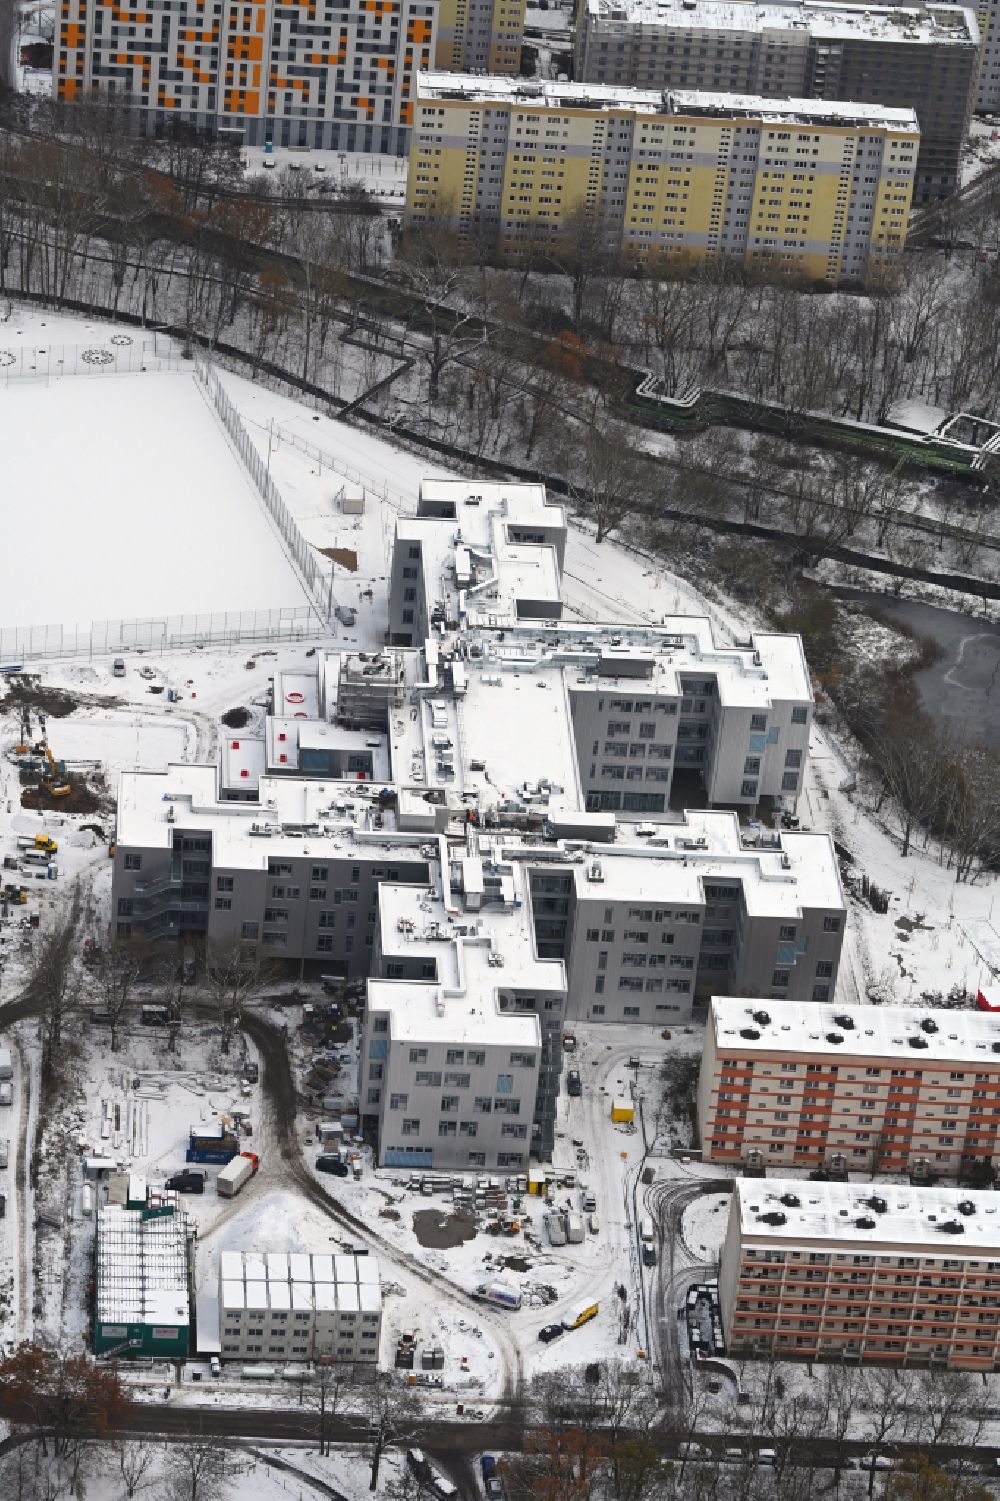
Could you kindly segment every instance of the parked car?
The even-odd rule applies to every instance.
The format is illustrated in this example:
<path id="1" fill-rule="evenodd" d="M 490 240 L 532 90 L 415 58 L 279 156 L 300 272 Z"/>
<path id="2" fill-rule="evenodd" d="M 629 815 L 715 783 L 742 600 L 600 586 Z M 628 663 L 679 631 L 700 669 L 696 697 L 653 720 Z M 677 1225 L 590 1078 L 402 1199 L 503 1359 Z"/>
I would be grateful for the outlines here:
<path id="1" fill-rule="evenodd" d="M 656 1251 L 654 1245 L 644 1243 L 642 1246 L 642 1262 L 645 1267 L 654 1267 L 656 1264 Z"/>
<path id="2" fill-rule="evenodd" d="M 581 1206 L 582 1212 L 586 1214 L 595 1214 L 597 1209 L 596 1198 L 593 1191 L 587 1190 L 582 1193 Z"/>
<path id="3" fill-rule="evenodd" d="M 8 1080 L 0 1081 L 0 1106 L 11 1107 L 13 1099 L 12 1083 Z"/>
<path id="4" fill-rule="evenodd" d="M 124 659 L 120 657 L 116 657 L 113 661 L 113 666 L 112 670 L 114 678 L 124 678 L 126 675 L 126 665 Z"/>
<path id="5" fill-rule="evenodd" d="M 183 1193 L 204 1194 L 205 1173 L 188 1170 L 183 1170 L 167 1178 L 165 1186 L 169 1189 Z"/>
<path id="6" fill-rule="evenodd" d="M 432 1473 L 432 1468 L 421 1450 L 417 1448 L 407 1449 L 406 1458 L 407 1465 L 411 1472 L 418 1480 L 425 1481 L 429 1479 Z"/>
<path id="7" fill-rule="evenodd" d="M 321 1154 L 316 1161 L 316 1167 L 318 1171 L 346 1179 L 350 1174 L 350 1170 L 348 1165 L 332 1154 Z"/>
<path id="8" fill-rule="evenodd" d="M 576 1070 L 569 1070 L 567 1076 L 567 1091 L 569 1096 L 574 1097 L 580 1097 L 583 1093 L 583 1088 L 580 1073 Z"/>
<path id="9" fill-rule="evenodd" d="M 540 1329 L 538 1337 L 541 1342 L 548 1343 L 560 1337 L 565 1331 L 562 1324 L 550 1324 Z"/>

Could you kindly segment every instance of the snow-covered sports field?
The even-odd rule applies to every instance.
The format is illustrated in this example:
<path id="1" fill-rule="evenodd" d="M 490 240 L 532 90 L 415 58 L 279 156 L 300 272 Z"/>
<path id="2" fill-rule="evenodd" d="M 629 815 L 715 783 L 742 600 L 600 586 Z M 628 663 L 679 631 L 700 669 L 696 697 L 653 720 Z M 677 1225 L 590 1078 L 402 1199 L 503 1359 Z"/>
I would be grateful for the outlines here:
<path id="1" fill-rule="evenodd" d="M 0 394 L 0 437 L 7 544 L 0 549 L 0 626 L 83 623 L 96 620 L 301 606 L 309 602 L 253 487 L 191 372 L 156 372 L 95 379 L 69 377 L 42 384 L 11 385 Z"/>

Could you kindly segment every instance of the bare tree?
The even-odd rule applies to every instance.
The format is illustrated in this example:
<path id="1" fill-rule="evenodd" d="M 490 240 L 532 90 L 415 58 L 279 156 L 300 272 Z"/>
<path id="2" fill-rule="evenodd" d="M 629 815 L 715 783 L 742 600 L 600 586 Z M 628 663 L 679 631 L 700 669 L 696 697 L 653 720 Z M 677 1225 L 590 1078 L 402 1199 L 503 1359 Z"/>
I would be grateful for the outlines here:
<path id="1" fill-rule="evenodd" d="M 151 956 L 148 943 L 143 937 L 124 937 L 112 931 L 109 945 L 101 951 L 96 976 L 97 985 L 102 1005 L 110 1020 L 112 1053 L 120 1051 L 122 1028 L 128 1008 L 133 1002 L 136 987 L 147 969 Z"/>
<path id="2" fill-rule="evenodd" d="M 306 1399 L 317 1415 L 318 1452 L 322 1457 L 330 1453 L 332 1429 L 340 1411 L 343 1401 L 351 1386 L 347 1368 L 343 1363 L 322 1358 L 316 1364 L 311 1382 L 306 1391 Z"/>
<path id="3" fill-rule="evenodd" d="M 197 1443 L 174 1446 L 170 1458 L 169 1494 L 172 1501 L 219 1501 L 226 1486 L 226 1466 L 224 1453 L 217 1445 Z"/>
<path id="4" fill-rule="evenodd" d="M 75 934 L 78 897 L 74 908 L 64 920 L 45 934 L 34 956 L 27 988 L 40 1012 L 42 1039 L 42 1075 L 50 1081 L 56 1077 L 61 1061 L 64 1042 L 64 1028 L 69 1017 L 78 1009 L 82 992 L 81 976 L 75 953 Z"/>
<path id="5" fill-rule="evenodd" d="M 399 1386 L 394 1372 L 376 1368 L 361 1391 L 362 1406 L 366 1416 L 372 1451 L 369 1488 L 373 1492 L 378 1490 L 381 1461 L 387 1447 L 402 1440 L 419 1414 L 410 1392 Z"/>
<path id="6" fill-rule="evenodd" d="M 138 1438 L 129 1440 L 119 1440 L 114 1446 L 127 1501 L 131 1501 L 140 1493 L 151 1488 L 155 1483 L 155 1477 L 148 1474 L 155 1462 L 155 1451 L 146 1439 Z"/>
<path id="7" fill-rule="evenodd" d="M 221 1051 L 228 1055 L 234 1031 L 238 1028 L 243 1008 L 250 998 L 269 982 L 274 968 L 262 958 L 258 946 L 243 941 L 237 934 L 207 942 L 205 981 L 209 1001 L 218 1014 L 221 1031 Z"/>

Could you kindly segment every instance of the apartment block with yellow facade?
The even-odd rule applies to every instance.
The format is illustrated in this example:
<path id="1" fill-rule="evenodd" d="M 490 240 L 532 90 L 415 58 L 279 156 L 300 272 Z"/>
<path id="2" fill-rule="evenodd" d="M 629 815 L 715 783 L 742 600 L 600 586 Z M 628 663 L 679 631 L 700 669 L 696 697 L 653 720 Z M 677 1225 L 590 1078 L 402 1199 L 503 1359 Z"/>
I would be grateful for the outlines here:
<path id="1" fill-rule="evenodd" d="M 408 146 L 416 75 L 433 64 L 437 55 L 439 5 L 473 4 L 476 0 L 256 0 L 247 4 L 225 0 L 131 0 L 60 0 L 54 63 L 54 93 L 66 102 L 94 97 L 126 103 L 144 134 L 165 134 L 176 124 L 228 134 L 244 142 L 404 154 Z M 492 0 L 497 9 L 517 8 L 517 0 Z"/>
<path id="2" fill-rule="evenodd" d="M 519 73 L 525 18 L 526 0 L 439 0 L 435 66 L 438 70 L 509 76 Z"/>
<path id="3" fill-rule="evenodd" d="M 857 282 L 902 254 L 920 139 L 914 111 L 870 105 L 625 89 L 612 86 L 544 83 L 432 73 L 418 77 L 407 196 L 407 226 L 444 225 L 468 242 L 484 245 L 502 261 L 541 258 L 560 249 L 590 217 L 604 226 L 608 247 L 637 262 L 679 268 L 707 259 L 737 261 L 832 285 Z"/>

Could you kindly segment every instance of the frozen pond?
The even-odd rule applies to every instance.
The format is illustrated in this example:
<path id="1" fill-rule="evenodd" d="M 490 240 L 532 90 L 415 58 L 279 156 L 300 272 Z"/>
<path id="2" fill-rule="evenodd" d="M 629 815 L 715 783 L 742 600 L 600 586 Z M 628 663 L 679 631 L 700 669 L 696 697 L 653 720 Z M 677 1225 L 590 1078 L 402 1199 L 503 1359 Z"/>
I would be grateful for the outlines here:
<path id="1" fill-rule="evenodd" d="M 932 638 L 941 647 L 942 658 L 931 666 L 917 671 L 913 678 L 923 708 L 943 729 L 952 730 L 995 749 L 1000 749 L 1000 626 L 956 612 L 919 602 L 847 589 L 834 591 L 838 597 L 873 606 L 890 621 L 907 626 L 921 636 Z"/>

